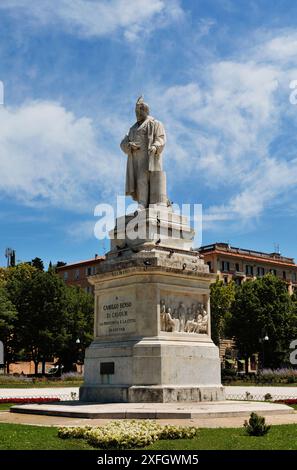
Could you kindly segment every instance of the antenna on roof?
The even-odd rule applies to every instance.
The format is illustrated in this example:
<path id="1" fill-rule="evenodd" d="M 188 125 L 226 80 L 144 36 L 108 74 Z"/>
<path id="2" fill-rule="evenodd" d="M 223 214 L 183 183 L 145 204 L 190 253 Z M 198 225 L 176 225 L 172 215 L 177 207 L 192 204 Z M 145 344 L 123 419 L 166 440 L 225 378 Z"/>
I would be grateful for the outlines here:
<path id="1" fill-rule="evenodd" d="M 274 246 L 274 252 L 280 255 L 280 245 L 277 243 L 275 243 Z"/>
<path id="2" fill-rule="evenodd" d="M 7 267 L 13 267 L 15 266 L 15 262 L 16 256 L 15 250 L 14 250 L 10 248 L 6 248 L 5 252 L 5 256 L 7 259 Z"/>

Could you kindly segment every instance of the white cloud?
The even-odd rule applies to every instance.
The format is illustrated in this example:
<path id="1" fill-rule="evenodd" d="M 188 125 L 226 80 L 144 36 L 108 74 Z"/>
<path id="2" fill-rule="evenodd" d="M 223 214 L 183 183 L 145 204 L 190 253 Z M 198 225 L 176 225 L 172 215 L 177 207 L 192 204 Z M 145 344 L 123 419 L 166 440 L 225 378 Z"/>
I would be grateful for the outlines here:
<path id="1" fill-rule="evenodd" d="M 288 30 L 286 31 L 280 31 L 278 35 L 274 35 L 274 37 L 264 38 L 254 49 L 254 53 L 257 59 L 266 61 L 269 60 L 275 62 L 282 63 L 292 59 L 295 61 L 296 59 L 297 43 L 297 35 L 296 31 Z"/>
<path id="2" fill-rule="evenodd" d="M 83 0 L 1 0 L 0 9 L 17 12 L 24 18 L 29 18 L 41 25 L 54 25 L 60 23 L 70 31 L 75 34 L 88 37 L 109 36 L 119 31 L 123 32 L 124 36 L 128 41 L 133 41 L 140 36 L 141 37 L 156 28 L 160 28 L 172 21 L 182 16 L 183 12 L 179 4 L 179 0 Z"/>
<path id="3" fill-rule="evenodd" d="M 121 175 L 117 168 L 117 159 L 118 155 L 114 156 L 110 150 L 98 144 L 92 121 L 85 117 L 78 118 L 58 103 L 42 101 L 29 102 L 18 108 L 0 108 L 0 191 L 21 201 L 26 204 L 46 206 L 46 204 L 80 210 L 88 208 L 92 212 L 94 203 L 98 203 L 98 195 L 111 194 L 120 183 Z"/>
<path id="4" fill-rule="evenodd" d="M 297 120 L 296 108 L 288 102 L 291 91 L 289 87 L 290 80 L 297 79 L 295 64 L 290 64 L 297 37 L 295 32 L 270 39 L 260 40 L 257 46 L 240 52 L 239 57 L 232 60 L 214 61 L 202 70 L 200 76 L 185 85 L 174 86 L 166 90 L 154 90 L 154 101 L 160 94 L 158 111 L 166 123 L 169 131 L 168 144 L 168 152 L 176 165 L 169 169 L 178 179 L 182 173 L 195 184 L 195 174 L 198 188 L 212 187 L 221 192 L 222 203 L 207 208 L 205 218 L 207 222 L 235 220 L 241 222 L 258 218 L 265 210 L 281 203 L 290 194 L 295 194 L 297 186 L 297 155 L 282 142 L 281 151 L 275 152 L 273 143 L 275 139 L 283 139 L 293 131 Z M 283 61 L 285 53 L 288 61 Z M 287 119 L 286 126 L 281 125 Z M 274 48 L 278 53 L 273 54 Z"/>

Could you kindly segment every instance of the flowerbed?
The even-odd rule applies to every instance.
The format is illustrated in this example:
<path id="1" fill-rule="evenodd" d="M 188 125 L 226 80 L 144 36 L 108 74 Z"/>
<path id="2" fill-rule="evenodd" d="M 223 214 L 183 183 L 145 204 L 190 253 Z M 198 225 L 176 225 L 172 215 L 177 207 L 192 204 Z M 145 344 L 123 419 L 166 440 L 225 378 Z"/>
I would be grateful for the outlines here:
<path id="1" fill-rule="evenodd" d="M 280 368 L 278 369 L 267 369 L 261 370 L 256 374 L 242 374 L 238 375 L 235 370 L 230 370 L 226 369 L 222 371 L 222 380 L 224 384 L 235 384 L 241 385 L 241 382 L 253 384 L 258 385 L 270 385 L 297 384 L 297 369 L 287 368 Z"/>
<path id="2" fill-rule="evenodd" d="M 196 437 L 198 430 L 194 427 L 185 427 L 169 425 L 162 426 L 153 421 L 147 421 L 126 420 L 122 421 L 113 421 L 101 427 L 69 427 L 59 428 L 58 435 L 61 439 L 74 438 L 86 439 L 90 445 L 103 449 L 130 449 L 140 447 L 142 448 L 150 445 L 158 440 L 181 439 L 190 439 Z"/>
<path id="3" fill-rule="evenodd" d="M 297 405 L 297 398 L 287 399 L 283 398 L 285 399 L 275 401 L 275 403 L 279 403 L 289 405 Z"/>
<path id="4" fill-rule="evenodd" d="M 60 398 L 56 397 L 52 397 L 44 398 L 35 397 L 33 398 L 0 398 L 0 403 L 8 403 L 21 404 L 48 403 L 60 401 Z"/>

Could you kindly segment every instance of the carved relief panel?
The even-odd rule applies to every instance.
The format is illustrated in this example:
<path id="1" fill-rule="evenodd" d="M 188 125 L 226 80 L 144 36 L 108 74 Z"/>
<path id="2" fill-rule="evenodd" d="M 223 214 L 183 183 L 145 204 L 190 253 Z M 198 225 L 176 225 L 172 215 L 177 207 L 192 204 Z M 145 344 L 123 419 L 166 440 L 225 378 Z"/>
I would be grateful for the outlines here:
<path id="1" fill-rule="evenodd" d="M 160 301 L 160 329 L 165 332 L 207 334 L 209 333 L 209 315 L 207 299 L 205 295 L 201 295 L 201 298 L 195 299 L 193 297 L 181 296 L 167 296 L 163 295 Z"/>

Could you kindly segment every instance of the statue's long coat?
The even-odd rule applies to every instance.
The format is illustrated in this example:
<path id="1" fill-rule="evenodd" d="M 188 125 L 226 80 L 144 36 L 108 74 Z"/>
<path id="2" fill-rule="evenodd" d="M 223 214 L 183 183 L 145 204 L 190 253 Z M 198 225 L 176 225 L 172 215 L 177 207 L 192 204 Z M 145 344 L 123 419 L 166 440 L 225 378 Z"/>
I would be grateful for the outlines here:
<path id="1" fill-rule="evenodd" d="M 126 195 L 130 195 L 134 200 L 139 201 L 139 193 L 138 188 L 140 183 L 142 184 L 147 178 L 147 171 L 162 171 L 162 151 L 166 142 L 166 137 L 164 128 L 162 123 L 156 120 L 152 116 L 148 116 L 144 122 L 139 126 L 137 122 L 131 127 L 128 133 L 120 144 L 122 151 L 128 155 L 126 174 Z M 128 145 L 129 142 L 134 142 L 140 144 L 140 149 L 135 151 L 131 151 Z M 155 155 L 149 153 L 152 146 L 156 147 L 157 151 Z"/>

